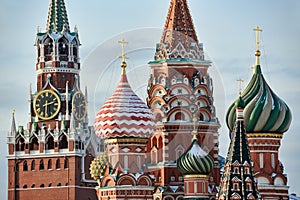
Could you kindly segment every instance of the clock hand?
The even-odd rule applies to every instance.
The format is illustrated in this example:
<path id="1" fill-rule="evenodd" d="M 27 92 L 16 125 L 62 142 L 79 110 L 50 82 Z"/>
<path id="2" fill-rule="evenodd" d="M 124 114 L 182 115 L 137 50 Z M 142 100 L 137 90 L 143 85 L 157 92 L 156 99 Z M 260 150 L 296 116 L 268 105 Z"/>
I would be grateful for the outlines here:
<path id="1" fill-rule="evenodd" d="M 42 106 L 45 107 L 45 115 L 47 115 L 48 111 L 47 113 L 48 107 L 49 103 L 48 105 L 48 100 L 46 100 L 45 104 Z"/>
<path id="2" fill-rule="evenodd" d="M 50 105 L 55 103 L 53 100 L 52 102 L 50 102 L 46 105 Z"/>

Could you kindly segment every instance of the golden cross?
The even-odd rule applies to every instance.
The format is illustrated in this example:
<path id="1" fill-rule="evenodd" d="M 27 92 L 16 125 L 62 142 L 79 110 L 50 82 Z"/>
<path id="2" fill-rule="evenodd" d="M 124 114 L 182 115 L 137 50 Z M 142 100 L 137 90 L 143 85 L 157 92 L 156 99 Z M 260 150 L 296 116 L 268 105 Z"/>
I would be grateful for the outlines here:
<path id="1" fill-rule="evenodd" d="M 123 37 L 122 41 L 118 41 L 118 44 L 119 42 L 122 46 L 122 55 L 118 57 L 121 58 L 122 58 L 122 62 L 125 62 L 126 59 L 130 59 L 129 58 L 125 56 L 125 48 L 124 48 L 126 43 L 127 44 L 129 43 L 125 41 Z"/>
<path id="2" fill-rule="evenodd" d="M 242 84 L 244 81 L 244 80 L 240 78 L 240 79 L 237 80 L 239 89 L 239 95 L 241 95 L 242 91 Z"/>
<path id="3" fill-rule="evenodd" d="M 259 32 L 262 32 L 262 29 L 259 28 L 259 26 L 257 26 L 253 29 L 256 33 L 256 50 L 259 50 L 259 43 L 260 45 L 259 38 Z"/>

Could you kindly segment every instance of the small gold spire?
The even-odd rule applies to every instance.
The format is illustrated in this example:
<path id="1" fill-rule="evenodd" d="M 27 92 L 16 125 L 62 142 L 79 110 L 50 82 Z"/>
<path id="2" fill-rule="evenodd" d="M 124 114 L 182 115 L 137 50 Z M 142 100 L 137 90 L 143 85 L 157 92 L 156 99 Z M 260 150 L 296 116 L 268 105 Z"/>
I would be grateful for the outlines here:
<path id="1" fill-rule="evenodd" d="M 122 41 L 118 41 L 118 44 L 119 42 L 122 46 L 122 55 L 118 57 L 122 59 L 122 63 L 121 66 L 123 70 L 122 69 L 122 74 L 125 75 L 126 73 L 126 69 L 127 65 L 126 63 L 126 59 L 130 59 L 127 57 L 126 58 L 125 51 L 125 44 L 127 44 L 129 43 L 125 41 L 123 37 Z"/>
<path id="2" fill-rule="evenodd" d="M 253 29 L 256 33 L 256 50 L 255 54 L 256 58 L 256 66 L 259 65 L 260 65 L 260 56 L 261 54 L 259 48 L 260 43 L 259 38 L 259 33 L 262 32 L 262 29 L 259 28 L 259 26 L 257 26 Z"/>
<path id="3" fill-rule="evenodd" d="M 198 135 L 197 128 L 197 115 L 195 114 L 194 113 L 193 118 L 194 128 L 192 132 L 193 136 L 193 140 L 197 140 L 197 133 Z"/>
<path id="4" fill-rule="evenodd" d="M 12 115 L 14 115 L 16 111 L 14 108 L 12 111 Z"/>
<path id="5" fill-rule="evenodd" d="M 240 78 L 240 79 L 237 80 L 238 84 L 239 96 L 241 96 L 242 92 L 242 84 L 244 81 L 244 80 Z"/>

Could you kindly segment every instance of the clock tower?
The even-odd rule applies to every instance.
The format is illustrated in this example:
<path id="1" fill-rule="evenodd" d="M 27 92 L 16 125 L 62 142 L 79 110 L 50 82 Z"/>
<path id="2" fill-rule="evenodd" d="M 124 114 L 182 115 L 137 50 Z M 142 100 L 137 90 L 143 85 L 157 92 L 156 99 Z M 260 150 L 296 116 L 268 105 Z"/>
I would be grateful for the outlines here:
<path id="1" fill-rule="evenodd" d="M 78 30 L 76 26 L 72 32 L 70 28 L 64 0 L 50 0 L 49 12 L 45 32 L 38 28 L 35 45 L 37 50 L 36 70 L 37 78 L 36 88 L 33 93 L 30 85 L 29 105 L 28 124 L 26 128 L 22 126 L 16 127 L 14 112 L 12 118 L 11 130 L 8 135 L 8 199 L 84 199 L 92 199 L 96 198 L 96 194 L 94 190 L 96 183 L 91 178 L 89 174 L 88 167 L 94 156 L 100 150 L 99 145 L 99 139 L 94 136 L 93 128 L 88 127 L 87 106 L 87 88 L 83 93 L 80 86 L 80 63 L 79 50 L 80 44 Z"/>

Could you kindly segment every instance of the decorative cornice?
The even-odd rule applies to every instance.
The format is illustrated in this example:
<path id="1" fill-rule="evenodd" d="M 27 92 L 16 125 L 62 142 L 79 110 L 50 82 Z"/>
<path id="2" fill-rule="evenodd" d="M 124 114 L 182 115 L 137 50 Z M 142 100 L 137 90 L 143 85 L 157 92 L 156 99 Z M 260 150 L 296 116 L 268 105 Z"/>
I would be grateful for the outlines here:
<path id="1" fill-rule="evenodd" d="M 105 139 L 105 144 L 121 143 L 141 143 L 143 144 L 148 142 L 148 138 L 113 138 L 109 139 Z"/>
<path id="2" fill-rule="evenodd" d="M 283 138 L 283 134 L 281 133 L 247 133 L 246 136 L 247 134 L 247 138 Z"/>
<path id="3" fill-rule="evenodd" d="M 184 175 L 184 179 L 199 178 L 209 178 L 210 176 L 209 175 L 195 174 L 192 174 L 188 175 Z"/>

